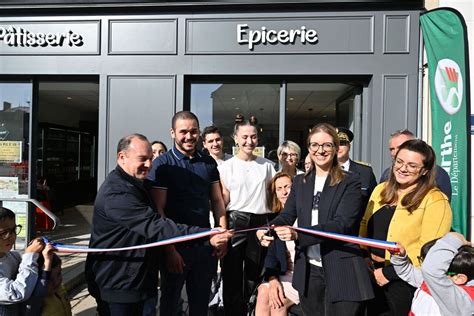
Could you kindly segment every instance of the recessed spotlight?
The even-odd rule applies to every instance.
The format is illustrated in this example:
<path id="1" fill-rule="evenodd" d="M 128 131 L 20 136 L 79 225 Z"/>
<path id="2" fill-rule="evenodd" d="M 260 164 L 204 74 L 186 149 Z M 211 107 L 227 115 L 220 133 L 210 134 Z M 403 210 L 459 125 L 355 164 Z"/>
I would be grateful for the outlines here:
<path id="1" fill-rule="evenodd" d="M 69 96 L 65 98 L 68 100 L 72 100 L 72 97 Z"/>
<path id="2" fill-rule="evenodd" d="M 236 107 L 235 110 L 240 110 L 240 107 Z"/>
<path id="3" fill-rule="evenodd" d="M 290 101 L 294 101 L 294 98 L 292 97 L 289 98 Z"/>
<path id="4" fill-rule="evenodd" d="M 234 97 L 231 98 L 232 100 L 236 100 L 236 98 Z"/>

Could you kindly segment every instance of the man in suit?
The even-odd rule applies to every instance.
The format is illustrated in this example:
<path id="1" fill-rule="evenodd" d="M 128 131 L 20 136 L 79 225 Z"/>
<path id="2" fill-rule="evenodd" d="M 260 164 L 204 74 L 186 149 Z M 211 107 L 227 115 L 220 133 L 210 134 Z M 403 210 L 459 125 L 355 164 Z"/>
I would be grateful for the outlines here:
<path id="1" fill-rule="evenodd" d="M 362 199 L 361 208 L 365 210 L 366 207 L 371 194 L 377 184 L 375 176 L 372 169 L 369 165 L 359 162 L 355 162 L 349 158 L 349 154 L 352 142 L 354 135 L 349 129 L 342 127 L 337 128 L 340 144 L 338 154 L 338 160 L 340 165 L 343 170 L 359 174 L 361 181 Z"/>
<path id="2" fill-rule="evenodd" d="M 415 139 L 415 135 L 407 129 L 402 129 L 404 130 L 399 130 L 391 134 L 389 141 L 389 147 L 390 153 L 392 160 L 394 160 L 400 146 L 406 141 L 410 140 Z M 451 201 L 452 190 L 450 178 L 449 174 L 440 166 L 436 164 L 436 182 L 439 189 L 447 196 L 449 201 Z M 388 180 L 389 174 L 393 168 L 390 166 L 384 170 L 380 179 L 379 182 L 380 183 Z"/>

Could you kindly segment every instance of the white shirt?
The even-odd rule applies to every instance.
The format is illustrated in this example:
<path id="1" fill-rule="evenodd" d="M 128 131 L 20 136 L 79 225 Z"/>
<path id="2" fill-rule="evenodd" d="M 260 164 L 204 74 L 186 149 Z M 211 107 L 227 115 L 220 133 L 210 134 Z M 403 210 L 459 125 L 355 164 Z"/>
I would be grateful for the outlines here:
<path id="1" fill-rule="evenodd" d="M 349 171 L 350 163 L 350 159 L 349 159 L 341 165 L 342 169 L 345 171 Z"/>
<path id="2" fill-rule="evenodd" d="M 315 182 L 313 199 L 318 199 L 316 204 L 314 200 L 313 201 L 313 207 L 311 215 L 311 226 L 314 226 L 318 224 L 319 204 L 320 195 L 323 190 L 324 186 L 327 176 L 319 177 L 321 176 L 315 176 Z M 320 245 L 316 244 L 307 248 L 307 256 L 310 260 L 309 259 L 309 263 L 317 266 L 322 267 L 322 263 L 320 251 Z"/>
<path id="3" fill-rule="evenodd" d="M 275 174 L 275 170 L 272 161 L 257 156 L 255 160 L 249 161 L 244 161 L 235 156 L 218 166 L 221 180 L 230 194 L 230 200 L 226 210 L 234 210 L 256 214 L 264 214 L 272 212 L 267 205 L 266 189 L 268 184 Z"/>

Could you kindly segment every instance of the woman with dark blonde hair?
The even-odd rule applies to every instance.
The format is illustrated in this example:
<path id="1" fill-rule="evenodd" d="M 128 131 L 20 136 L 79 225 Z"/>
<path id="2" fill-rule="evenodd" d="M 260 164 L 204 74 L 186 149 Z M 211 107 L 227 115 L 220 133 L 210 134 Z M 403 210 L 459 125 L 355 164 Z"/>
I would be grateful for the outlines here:
<path id="1" fill-rule="evenodd" d="M 452 212 L 447 197 L 436 187 L 435 178 L 435 154 L 432 148 L 422 140 L 415 139 L 407 141 L 401 145 L 395 157 L 388 181 L 380 184 L 375 188 L 370 198 L 365 214 L 361 223 L 360 236 L 398 242 L 406 248 L 409 257 L 414 265 L 419 267 L 421 263 L 417 258 L 421 248 L 426 242 L 443 236 L 450 230 L 452 219 Z M 415 289 L 398 277 L 390 263 L 390 252 L 374 248 L 369 250 L 371 260 L 373 265 L 375 282 L 383 290 L 378 292 L 375 303 L 370 305 L 375 309 L 374 313 L 384 311 L 380 303 L 384 301 L 384 293 L 392 315 L 405 315 L 409 313 L 412 299 Z"/>
<path id="2" fill-rule="evenodd" d="M 292 181 L 293 177 L 289 174 L 284 172 L 278 172 L 272 179 L 268 186 L 267 193 L 267 197 L 268 208 L 274 213 L 279 213 L 283 209 L 289 194 L 291 190 Z"/>
<path id="3" fill-rule="evenodd" d="M 295 247 L 295 243 L 291 241 L 284 242 L 280 240 L 275 240 L 269 248 L 266 256 L 264 265 L 265 271 L 264 277 L 266 282 L 263 282 L 258 288 L 258 293 L 255 316 L 284 316 L 288 315 L 288 308 L 295 304 L 299 304 L 298 292 L 292 287 Z M 278 213 L 283 209 L 291 190 L 292 181 L 293 177 L 287 173 L 279 172 L 272 179 L 268 186 L 268 195 L 269 207 L 274 213 Z"/>
<path id="4" fill-rule="evenodd" d="M 344 172 L 339 166 L 337 156 L 339 141 L 335 128 L 329 124 L 321 123 L 312 128 L 308 136 L 307 144 L 313 167 L 304 174 L 295 177 L 291 192 L 283 210 L 270 224 L 275 226 L 275 232 L 282 241 L 297 240 L 293 281 L 293 287 L 299 291 L 300 304 L 304 315 L 359 315 L 363 313 L 365 301 L 374 298 L 368 271 L 359 246 L 354 244 L 303 233 L 298 233 L 290 227 L 297 220 L 298 226 L 323 231 L 351 235 L 357 235 L 362 215 L 360 209 L 361 198 L 360 179 L 357 174 Z M 258 230 L 257 237 L 263 246 L 267 246 L 274 240 L 266 235 L 264 230 Z"/>

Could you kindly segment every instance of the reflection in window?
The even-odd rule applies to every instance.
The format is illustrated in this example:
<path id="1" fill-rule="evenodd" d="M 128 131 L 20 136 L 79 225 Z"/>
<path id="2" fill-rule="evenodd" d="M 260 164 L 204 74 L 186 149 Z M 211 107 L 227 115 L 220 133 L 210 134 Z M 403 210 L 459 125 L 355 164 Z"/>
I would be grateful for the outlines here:
<path id="1" fill-rule="evenodd" d="M 32 101 L 32 85 L 29 83 L 0 83 L 0 198 L 24 198 L 28 197 L 28 174 L 29 164 L 28 160 L 29 142 L 29 121 L 30 109 Z M 10 202 L 4 201 L 1 205 L 8 208 L 16 213 L 16 223 L 23 226 L 21 233 L 17 236 L 17 240 L 16 244 L 17 248 L 22 248 L 24 244 L 27 230 L 26 216 L 27 208 L 27 203 L 23 202 Z"/>
<path id="2" fill-rule="evenodd" d="M 32 91 L 32 85 L 29 83 L 0 83 L 0 176 L 16 178 L 18 182 L 18 187 L 17 194 L 28 194 L 28 154 L 29 132 L 29 119 Z"/>
<path id="3" fill-rule="evenodd" d="M 274 160 L 276 159 L 276 150 L 278 146 L 279 118 L 279 100 L 280 88 L 279 84 L 267 84 L 259 83 L 255 84 L 233 83 L 191 83 L 191 111 L 197 115 L 200 121 L 200 125 L 201 129 L 209 125 L 215 125 L 220 129 L 224 138 L 224 152 L 231 154 L 234 142 L 231 136 L 233 132 L 235 118 L 237 114 L 242 114 L 246 120 L 255 115 L 258 121 L 259 135 L 259 146 L 265 146 L 265 157 Z"/>

